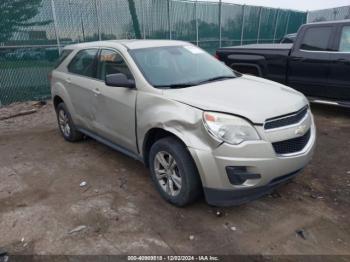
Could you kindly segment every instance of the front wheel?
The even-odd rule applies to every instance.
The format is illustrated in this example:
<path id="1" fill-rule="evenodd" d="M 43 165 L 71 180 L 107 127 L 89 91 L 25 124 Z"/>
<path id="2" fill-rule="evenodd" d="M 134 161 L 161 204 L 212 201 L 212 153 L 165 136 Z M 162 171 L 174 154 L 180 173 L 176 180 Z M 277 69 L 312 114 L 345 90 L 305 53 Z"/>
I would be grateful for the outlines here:
<path id="1" fill-rule="evenodd" d="M 165 200 L 177 206 L 184 206 L 193 202 L 201 195 L 202 189 L 200 179 L 194 161 L 184 145 L 174 137 L 167 137 L 157 141 L 157 142 L 153 144 L 150 151 L 149 164 L 151 171 L 152 178 L 158 191 Z"/>

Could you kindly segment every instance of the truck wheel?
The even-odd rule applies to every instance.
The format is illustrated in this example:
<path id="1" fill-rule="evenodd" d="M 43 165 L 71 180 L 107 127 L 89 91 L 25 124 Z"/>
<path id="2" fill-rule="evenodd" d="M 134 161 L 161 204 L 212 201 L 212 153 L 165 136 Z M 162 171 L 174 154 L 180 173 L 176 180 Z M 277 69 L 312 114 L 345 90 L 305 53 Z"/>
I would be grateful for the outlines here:
<path id="1" fill-rule="evenodd" d="M 159 140 L 152 145 L 150 152 L 149 163 L 152 179 L 158 191 L 164 199 L 173 204 L 180 207 L 194 202 L 202 193 L 202 188 L 200 179 L 194 162 L 190 154 L 182 143 L 175 138 L 171 137 L 167 137 Z"/>
<path id="2" fill-rule="evenodd" d="M 66 107 L 64 103 L 62 101 L 56 108 L 57 119 L 59 128 L 61 133 L 65 140 L 69 141 L 70 142 L 74 142 L 82 140 L 83 136 L 83 134 L 78 131 L 74 125 L 69 112 Z"/>

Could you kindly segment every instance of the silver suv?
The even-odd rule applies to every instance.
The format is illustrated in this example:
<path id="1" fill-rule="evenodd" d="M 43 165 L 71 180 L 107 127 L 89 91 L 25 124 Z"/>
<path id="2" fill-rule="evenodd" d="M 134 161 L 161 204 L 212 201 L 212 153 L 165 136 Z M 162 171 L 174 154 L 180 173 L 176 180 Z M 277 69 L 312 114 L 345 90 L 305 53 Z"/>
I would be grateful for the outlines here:
<path id="1" fill-rule="evenodd" d="M 295 177 L 308 163 L 312 156 L 316 135 L 314 122 L 307 99 L 299 92 L 277 83 L 259 78 L 235 72 L 201 49 L 189 43 L 178 41 L 148 40 L 123 40 L 86 43 L 68 46 L 63 50 L 58 66 L 52 73 L 52 95 L 60 130 L 65 139 L 72 142 L 81 140 L 84 135 L 91 137 L 142 162 L 150 169 L 152 178 L 157 189 L 164 199 L 177 206 L 183 206 L 193 201 L 204 192 L 208 204 L 224 206 L 240 204 L 259 197 L 270 192 L 279 185 Z"/>

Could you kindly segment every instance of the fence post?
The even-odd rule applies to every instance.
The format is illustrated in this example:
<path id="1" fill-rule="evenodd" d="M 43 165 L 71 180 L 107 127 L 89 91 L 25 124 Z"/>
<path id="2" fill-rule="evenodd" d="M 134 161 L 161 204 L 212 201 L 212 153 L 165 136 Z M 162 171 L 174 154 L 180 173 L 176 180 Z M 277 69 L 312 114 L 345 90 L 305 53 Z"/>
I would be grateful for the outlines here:
<path id="1" fill-rule="evenodd" d="M 142 25 L 143 35 L 143 39 L 146 39 L 145 22 L 145 9 L 143 5 L 144 1 L 141 1 L 142 15 Z"/>
<path id="2" fill-rule="evenodd" d="M 219 3 L 219 46 L 221 49 L 222 45 L 222 0 L 220 0 Z"/>
<path id="3" fill-rule="evenodd" d="M 51 7 L 53 18 L 55 32 L 57 44 L 59 54 L 61 54 L 61 47 L 60 43 L 58 27 L 56 14 L 54 0 L 51 0 Z"/>
<path id="4" fill-rule="evenodd" d="M 243 9 L 242 20 L 241 37 L 241 39 L 240 44 L 243 45 L 244 32 L 245 22 L 245 5 L 243 5 Z"/>
<path id="5" fill-rule="evenodd" d="M 333 7 L 333 13 L 334 17 L 333 20 L 337 20 L 336 19 L 338 12 L 335 7 L 334 9 Z"/>
<path id="6" fill-rule="evenodd" d="M 288 33 L 289 22 L 290 18 L 290 11 L 288 11 L 287 22 L 286 21 L 285 35 Z"/>
<path id="7" fill-rule="evenodd" d="M 198 0 L 196 0 L 195 5 L 195 13 L 196 29 L 196 45 L 199 46 L 199 32 L 198 17 Z"/>
<path id="8" fill-rule="evenodd" d="M 273 43 L 275 43 L 275 42 L 277 31 L 278 24 L 279 20 L 278 22 L 279 14 L 279 9 L 277 9 L 276 18 L 275 27 L 273 39 Z"/>
<path id="9" fill-rule="evenodd" d="M 167 0 L 167 7 L 168 23 L 169 37 L 170 41 L 172 38 L 172 29 L 171 25 L 170 12 L 170 1 L 172 0 Z"/>
<path id="10" fill-rule="evenodd" d="M 259 43 L 260 35 L 261 23 L 262 11 L 262 7 L 260 7 L 259 12 L 259 17 L 258 26 L 257 39 L 257 43 Z"/>
<path id="11" fill-rule="evenodd" d="M 305 17 L 305 21 L 304 23 L 305 25 L 308 21 L 308 19 L 309 11 L 307 11 L 307 16 L 304 16 L 303 20 L 303 22 Z"/>
<path id="12" fill-rule="evenodd" d="M 72 4 L 71 0 L 69 0 L 68 5 L 68 11 L 70 22 L 70 24 L 74 30 L 74 23 L 72 11 Z M 71 39 L 75 38 L 73 37 L 75 36 L 71 36 Z M 77 38 L 78 40 L 78 44 L 79 42 L 79 38 Z"/>
<path id="13" fill-rule="evenodd" d="M 85 42 L 85 32 L 84 23 L 82 10 L 80 8 L 80 18 L 81 28 L 82 32 L 83 42 Z"/>
<path id="14" fill-rule="evenodd" d="M 97 5 L 97 0 L 94 0 L 95 12 L 96 14 L 97 24 L 98 36 L 100 42 L 101 40 L 101 32 L 100 21 Z"/>

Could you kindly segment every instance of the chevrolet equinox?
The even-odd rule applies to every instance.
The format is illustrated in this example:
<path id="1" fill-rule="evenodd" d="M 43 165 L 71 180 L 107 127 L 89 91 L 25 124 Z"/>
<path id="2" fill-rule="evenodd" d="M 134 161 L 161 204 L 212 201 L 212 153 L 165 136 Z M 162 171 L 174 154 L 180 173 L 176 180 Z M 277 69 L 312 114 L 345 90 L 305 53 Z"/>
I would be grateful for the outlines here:
<path id="1" fill-rule="evenodd" d="M 183 206 L 194 201 L 203 193 L 208 203 L 212 205 L 225 206 L 241 204 L 259 197 L 270 192 L 278 186 L 292 179 L 301 172 L 311 159 L 315 143 L 316 133 L 313 117 L 307 99 L 299 92 L 283 85 L 249 75 L 243 75 L 234 71 L 201 49 L 189 43 L 179 41 L 157 40 L 114 40 L 85 43 L 67 46 L 63 49 L 57 66 L 52 73 L 51 83 L 54 106 L 56 111 L 59 129 L 66 140 L 72 142 L 81 140 L 84 135 L 95 139 L 144 163 L 149 169 L 156 188 L 164 199 L 177 206 Z"/>

